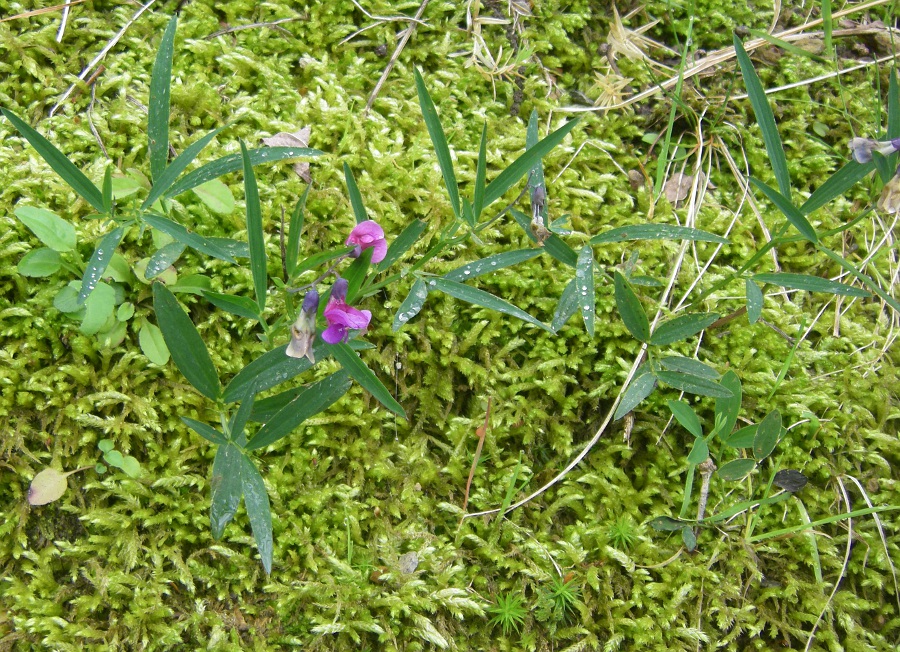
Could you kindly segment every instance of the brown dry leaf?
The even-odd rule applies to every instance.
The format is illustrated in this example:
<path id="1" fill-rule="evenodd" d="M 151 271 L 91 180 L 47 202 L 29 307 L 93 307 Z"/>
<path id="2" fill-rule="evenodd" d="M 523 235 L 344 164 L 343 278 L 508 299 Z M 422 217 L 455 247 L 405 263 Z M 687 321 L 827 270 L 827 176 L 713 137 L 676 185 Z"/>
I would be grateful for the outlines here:
<path id="1" fill-rule="evenodd" d="M 273 147 L 308 147 L 311 134 L 311 128 L 307 126 L 294 133 L 281 132 L 269 138 L 263 138 L 262 141 L 266 146 Z M 296 174 L 307 183 L 311 183 L 310 165 L 306 162 L 296 162 L 293 167 Z"/>

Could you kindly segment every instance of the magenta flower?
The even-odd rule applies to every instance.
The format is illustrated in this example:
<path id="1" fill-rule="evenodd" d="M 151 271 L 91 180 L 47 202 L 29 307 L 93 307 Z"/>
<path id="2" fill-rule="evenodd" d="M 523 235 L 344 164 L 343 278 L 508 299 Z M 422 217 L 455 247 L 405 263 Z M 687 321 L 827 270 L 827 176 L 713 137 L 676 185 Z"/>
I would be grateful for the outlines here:
<path id="1" fill-rule="evenodd" d="M 335 344 L 348 341 L 350 330 L 365 330 L 371 321 L 371 312 L 367 310 L 359 310 L 348 305 L 345 300 L 349 284 L 347 280 L 338 277 L 333 287 L 330 300 L 324 311 L 324 316 L 329 326 L 322 332 L 322 339 L 329 344 Z"/>
<path id="2" fill-rule="evenodd" d="M 291 328 L 291 341 L 286 350 L 286 354 L 291 357 L 298 358 L 306 357 L 311 363 L 315 364 L 313 345 L 316 334 L 316 316 L 319 300 L 318 293 L 314 290 L 310 290 L 305 295 L 301 310 L 296 321 Z"/>
<path id="3" fill-rule="evenodd" d="M 351 232 L 345 244 L 350 245 L 356 245 L 356 249 L 354 252 L 354 257 L 358 257 L 364 249 L 374 248 L 371 260 L 372 263 L 379 263 L 385 258 L 387 250 L 387 243 L 385 239 L 384 232 L 378 223 L 372 220 L 367 220 L 356 225 Z"/>

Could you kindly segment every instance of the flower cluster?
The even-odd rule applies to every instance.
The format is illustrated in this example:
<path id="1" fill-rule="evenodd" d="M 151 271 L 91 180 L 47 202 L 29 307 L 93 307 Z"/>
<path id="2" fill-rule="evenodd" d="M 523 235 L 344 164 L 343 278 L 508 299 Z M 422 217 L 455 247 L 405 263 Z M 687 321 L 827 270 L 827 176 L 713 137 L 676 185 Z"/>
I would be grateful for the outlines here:
<path id="1" fill-rule="evenodd" d="M 352 331 L 361 331 L 367 328 L 371 320 L 371 312 L 367 310 L 360 310 L 347 304 L 346 300 L 349 284 L 347 280 L 338 276 L 332 287 L 329 300 L 324 310 L 323 315 L 328 325 L 321 335 L 322 339 L 327 343 L 332 344 L 347 342 Z M 291 340 L 286 349 L 286 355 L 297 358 L 305 357 L 314 364 L 313 344 L 316 336 L 316 318 L 319 302 L 319 293 L 313 288 L 306 293 L 299 315 L 291 328 Z M 381 262 L 386 257 L 387 247 L 383 229 L 375 221 L 367 220 L 357 225 L 351 232 L 346 241 L 347 245 L 356 245 L 350 256 L 357 257 L 366 249 L 373 248 L 371 262 L 376 263 Z"/>

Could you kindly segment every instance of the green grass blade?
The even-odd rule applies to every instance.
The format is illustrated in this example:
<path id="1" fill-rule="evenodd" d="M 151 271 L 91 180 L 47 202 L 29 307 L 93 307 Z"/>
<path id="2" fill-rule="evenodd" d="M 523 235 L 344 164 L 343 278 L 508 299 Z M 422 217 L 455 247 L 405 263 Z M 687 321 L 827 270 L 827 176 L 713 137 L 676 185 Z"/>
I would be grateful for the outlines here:
<path id="1" fill-rule="evenodd" d="M 483 209 L 484 203 L 484 195 L 486 179 L 486 146 L 487 124 L 486 121 L 483 126 L 479 149 L 479 154 L 476 169 L 476 173 L 473 204 L 473 221 L 477 222 Z"/>
<path id="2" fill-rule="evenodd" d="M 771 166 L 781 194 L 790 201 L 791 195 L 791 185 L 787 161 L 781 139 L 775 124 L 774 116 L 754 67 L 739 38 L 735 35 L 733 39 L 735 51 L 750 101 L 765 144 Z"/>
<path id="3" fill-rule="evenodd" d="M 545 156 L 557 146 L 574 127 L 578 124 L 579 120 L 575 119 L 570 121 L 543 139 L 533 147 L 529 148 L 493 180 L 485 189 L 484 206 L 485 208 L 501 197 L 524 176 Z"/>
<path id="4" fill-rule="evenodd" d="M 845 192 L 873 171 L 875 167 L 874 161 L 865 164 L 861 164 L 851 160 L 816 189 L 802 205 L 799 210 L 806 216 Z"/>
<path id="5" fill-rule="evenodd" d="M 93 253 L 86 267 L 82 280 L 82 285 L 77 298 L 77 304 L 81 306 L 94 289 L 106 270 L 116 249 L 122 241 L 126 230 L 125 226 L 121 226 L 108 233 L 103 237 Z"/>
<path id="6" fill-rule="evenodd" d="M 113 202 L 112 183 L 112 166 L 108 165 L 105 170 L 102 188 L 102 197 L 104 208 L 103 213 L 112 217 Z"/>
<path id="7" fill-rule="evenodd" d="M 466 264 L 445 274 L 443 278 L 458 282 L 462 282 L 535 258 L 543 253 L 542 248 L 533 248 L 505 252 L 486 257 Z"/>
<path id="8" fill-rule="evenodd" d="M 226 250 L 200 235 L 190 231 L 181 225 L 164 217 L 150 213 L 146 213 L 142 215 L 143 221 L 153 227 L 169 235 L 178 241 L 202 253 L 227 262 L 235 263 L 236 261 Z"/>
<path id="9" fill-rule="evenodd" d="M 349 389 L 351 384 L 346 371 L 339 371 L 311 385 L 261 427 L 245 447 L 245 450 L 255 450 L 272 444 L 293 432 L 305 420 L 325 410 L 343 396 Z"/>
<path id="10" fill-rule="evenodd" d="M 381 381 L 351 348 L 346 344 L 340 343 L 332 346 L 332 355 L 341 365 L 345 371 L 386 408 L 404 419 L 408 419 L 406 413 L 402 406 L 396 401 Z"/>
<path id="11" fill-rule="evenodd" d="M 835 252 L 819 244 L 817 248 L 827 256 L 855 276 L 875 294 L 881 298 L 887 303 L 896 311 L 900 314 L 900 303 L 877 285 L 873 279 L 866 275 L 861 273 L 854 265 Z"/>
<path id="12" fill-rule="evenodd" d="M 430 289 L 436 289 L 463 301 L 521 319 L 551 333 L 552 331 L 549 327 L 523 310 L 490 293 L 457 282 L 442 278 L 435 278 L 428 281 Z"/>
<path id="13" fill-rule="evenodd" d="M 202 293 L 205 299 L 217 307 L 230 313 L 238 316 L 256 321 L 260 321 L 260 315 L 259 308 L 256 302 L 247 297 L 238 296 L 206 290 Z"/>
<path id="14" fill-rule="evenodd" d="M 801 57 L 808 58 L 819 63 L 824 63 L 826 60 L 822 57 L 782 39 L 773 36 L 764 30 L 756 29 L 748 29 L 748 33 L 756 38 L 759 38 L 796 56 Z M 827 0 L 822 1 L 827 3 Z"/>
<path id="15" fill-rule="evenodd" d="M 174 159 L 170 165 L 154 177 L 154 185 L 141 206 L 141 210 L 147 210 L 159 199 L 164 196 L 175 196 L 171 193 L 166 194 L 176 182 L 178 177 L 190 163 L 194 161 L 199 154 L 213 138 L 225 128 L 224 126 L 214 130 L 190 145 L 178 156 Z"/>
<path id="16" fill-rule="evenodd" d="M 183 176 L 164 193 L 164 197 L 174 197 L 211 180 L 242 169 L 243 161 L 241 152 L 222 157 L 200 167 Z M 315 157 L 323 155 L 322 151 L 316 149 L 295 147 L 265 147 L 249 150 L 250 161 L 254 167 L 263 163 L 277 162 L 282 160 L 303 157 Z"/>
<path id="17" fill-rule="evenodd" d="M 206 345 L 191 320 L 181 307 L 172 293 L 162 284 L 156 281 L 153 285 L 153 301 L 155 313 L 166 344 L 177 367 L 191 385 L 208 398 L 215 401 L 221 396 L 221 390 L 218 375 L 209 355 Z"/>
<path id="18" fill-rule="evenodd" d="M 267 574 L 271 574 L 273 558 L 273 535 L 271 511 L 270 504 L 263 479 L 253 461 L 245 454 L 240 454 L 240 469 L 241 483 L 247 514 L 262 563 Z"/>
<path id="19" fill-rule="evenodd" d="M 244 179 L 246 203 L 248 239 L 250 251 L 250 265 L 252 274 L 257 305 L 261 314 L 264 310 L 266 302 L 267 282 L 268 281 L 263 228 L 258 188 L 246 145 L 241 140 L 240 144 L 243 158 Z"/>
<path id="20" fill-rule="evenodd" d="M 819 528 L 820 526 L 843 520 L 871 514 L 900 510 L 900 506 L 883 506 L 881 507 L 873 507 L 861 509 L 828 517 L 796 526 L 781 529 L 754 536 L 747 539 L 747 543 L 754 543 L 774 538 L 782 537 L 786 535 L 807 530 L 813 530 Z M 786 492 L 772 497 L 771 502 L 779 502 L 772 499 L 784 497 L 782 501 L 793 494 Z"/>
<path id="21" fill-rule="evenodd" d="M 343 167 L 347 189 L 355 219 L 357 224 L 361 223 L 368 220 L 367 212 L 364 205 L 362 197 L 352 171 L 348 164 L 344 162 Z"/>
<path id="22" fill-rule="evenodd" d="M 650 326 L 649 321 L 638 298 L 623 275 L 616 270 L 615 275 L 615 298 L 617 307 L 624 324 L 633 337 L 642 342 L 648 342 L 650 338 Z"/>
<path id="23" fill-rule="evenodd" d="M 815 244 L 819 241 L 815 230 L 800 210 L 794 206 L 790 199 L 786 196 L 780 193 L 758 179 L 750 178 L 750 182 L 763 192 L 778 209 L 784 214 L 787 219 L 801 234 L 806 239 Z"/>
<path id="24" fill-rule="evenodd" d="M 300 240 L 304 225 L 305 215 L 305 207 L 311 186 L 307 185 L 296 206 L 292 214 L 289 225 L 288 236 L 285 252 L 285 266 L 287 270 L 288 278 L 292 278 L 299 258 Z"/>
<path id="25" fill-rule="evenodd" d="M 163 35 L 152 70 L 149 93 L 148 110 L 148 146 L 150 162 L 151 177 L 155 182 L 159 179 L 166 167 L 168 155 L 168 135 L 170 112 L 170 93 L 171 73 L 177 18 L 177 14 L 170 19 Z"/>
<path id="26" fill-rule="evenodd" d="M 871 296 L 869 292 L 828 279 L 816 276 L 791 273 L 760 273 L 753 276 L 753 280 L 762 283 L 770 283 L 782 287 L 813 292 L 820 292 L 838 295 L 865 298 Z"/>
<path id="27" fill-rule="evenodd" d="M 376 269 L 380 272 L 387 269 L 404 255 L 418 240 L 427 227 L 427 223 L 419 219 L 414 219 L 389 246 L 385 258 L 378 264 Z"/>
<path id="28" fill-rule="evenodd" d="M 831 0 L 821 0 L 821 13 L 823 26 L 824 42 L 825 51 L 828 56 L 832 56 L 833 52 L 833 42 L 832 38 L 833 28 L 833 21 Z"/>
<path id="29" fill-rule="evenodd" d="M 454 215 L 460 220 L 462 214 L 458 186 L 446 137 L 435 108 L 421 74 L 415 68 L 414 73 L 419 102 L 425 123 L 432 141 L 441 171 L 443 176 Z"/>
<path id="30" fill-rule="evenodd" d="M 615 228 L 593 237 L 589 240 L 591 245 L 638 240 L 684 240 L 709 242 L 721 244 L 729 244 L 729 240 L 720 236 L 695 228 L 674 225 L 652 224 L 639 224 L 637 225 Z"/>
<path id="31" fill-rule="evenodd" d="M 900 137 L 900 81 L 898 81 L 898 70 L 895 68 L 891 71 L 889 79 L 888 100 L 887 131 L 887 138 L 890 139 Z"/>
<path id="32" fill-rule="evenodd" d="M 59 150 L 44 137 L 16 115 L 7 109 L 0 107 L 0 111 L 50 166 L 73 190 L 99 212 L 104 213 L 104 205 L 102 192 Z"/>

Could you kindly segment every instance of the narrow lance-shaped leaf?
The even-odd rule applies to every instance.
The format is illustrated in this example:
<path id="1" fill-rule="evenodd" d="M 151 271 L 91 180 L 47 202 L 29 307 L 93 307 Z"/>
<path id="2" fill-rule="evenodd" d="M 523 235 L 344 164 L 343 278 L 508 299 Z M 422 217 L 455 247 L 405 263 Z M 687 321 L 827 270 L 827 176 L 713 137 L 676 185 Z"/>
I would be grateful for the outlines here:
<path id="1" fill-rule="evenodd" d="M 166 167 L 168 152 L 168 132 L 170 112 L 170 86 L 174 41 L 177 23 L 177 13 L 170 20 L 163 35 L 152 70 L 150 85 L 148 107 L 148 147 L 152 180 L 157 181 Z"/>
<path id="2" fill-rule="evenodd" d="M 352 171 L 348 164 L 344 162 L 343 167 L 349 198 L 357 225 L 369 219 L 364 205 L 362 197 Z"/>
<path id="3" fill-rule="evenodd" d="M 181 242 L 175 241 L 167 244 L 156 251 L 150 258 L 145 269 L 144 276 L 145 280 L 151 280 L 175 263 L 183 253 L 187 246 Z"/>
<path id="4" fill-rule="evenodd" d="M 595 295 L 593 265 L 593 250 L 589 244 L 584 246 L 579 254 L 575 275 L 576 289 L 581 313 L 588 334 L 593 337 L 595 333 Z"/>
<path id="5" fill-rule="evenodd" d="M 718 381 L 722 376 L 714 369 L 708 365 L 697 360 L 675 355 L 660 358 L 658 361 L 661 366 L 670 371 L 674 371 L 709 379 L 713 381 Z"/>
<path id="6" fill-rule="evenodd" d="M 791 185 L 787 162 L 782 142 L 775 123 L 774 116 L 765 93 L 751 61 L 739 38 L 735 34 L 733 41 L 736 55 L 751 104 L 762 134 L 769 160 L 781 193 L 790 203 L 791 191 Z"/>
<path id="7" fill-rule="evenodd" d="M 185 377 L 200 393 L 214 401 L 218 399 L 221 393 L 218 375 L 212 362 L 206 346 L 191 320 L 181 307 L 173 294 L 162 283 L 156 282 L 153 286 L 153 296 L 154 308 L 165 342 L 178 369 Z"/>
<path id="8" fill-rule="evenodd" d="M 742 388 L 740 379 L 733 370 L 730 370 L 721 378 L 720 385 L 731 391 L 732 397 L 721 397 L 716 399 L 715 404 L 715 411 L 716 417 L 722 419 L 722 424 L 718 432 L 718 438 L 723 440 L 731 434 L 737 421 L 742 401 Z"/>
<path id="9" fill-rule="evenodd" d="M 422 77 L 418 69 L 414 69 L 415 81 L 419 102 L 425 123 L 434 147 L 436 156 L 443 176 L 454 215 L 459 219 L 462 214 L 458 186 L 448 144 L 435 107 Z"/>
<path id="10" fill-rule="evenodd" d="M 773 451 L 777 443 L 782 431 L 782 420 L 779 410 L 775 409 L 770 412 L 759 424 L 754 438 L 753 447 L 753 453 L 754 457 L 757 461 L 761 461 L 770 455 Z"/>
<path id="11" fill-rule="evenodd" d="M 190 418 L 181 416 L 181 420 L 199 435 L 212 443 L 220 445 L 227 445 L 228 441 L 222 433 L 205 423 Z"/>
<path id="12" fill-rule="evenodd" d="M 382 271 L 388 269 L 392 264 L 398 260 L 416 243 L 421 235 L 427 227 L 427 223 L 419 219 L 415 219 L 394 239 L 389 246 L 384 259 L 377 266 L 378 271 Z"/>
<path id="13" fill-rule="evenodd" d="M 384 406 L 402 418 L 406 419 L 407 415 L 402 407 L 393 397 L 380 380 L 351 348 L 345 344 L 341 343 L 332 346 L 332 353 L 334 357 L 349 374 L 355 380 Z"/>
<path id="14" fill-rule="evenodd" d="M 504 252 L 483 258 L 464 265 L 447 273 L 442 277 L 454 281 L 463 282 L 473 278 L 518 264 L 534 258 L 544 253 L 541 248 L 531 248 Z"/>
<path id="15" fill-rule="evenodd" d="M 176 240 L 202 253 L 227 262 L 235 263 L 234 258 L 224 249 L 220 247 L 210 240 L 188 230 L 183 226 L 164 217 L 150 213 L 144 213 L 141 218 L 149 225 L 171 236 Z"/>
<path id="16" fill-rule="evenodd" d="M 267 289 L 267 270 L 265 249 L 259 193 L 255 176 L 246 145 L 241 140 L 240 144 L 243 160 L 247 221 L 248 238 L 250 253 L 250 263 L 257 305 L 261 314 L 265 309 Z"/>
<path id="17" fill-rule="evenodd" d="M 822 292 L 831 294 L 864 298 L 871 296 L 867 291 L 824 278 L 809 275 L 789 273 L 760 273 L 753 276 L 753 280 L 763 283 L 769 283 L 783 287 L 814 292 Z"/>
<path id="18" fill-rule="evenodd" d="M 699 418 L 689 404 L 684 401 L 669 400 L 667 403 L 670 410 L 677 421 L 696 438 L 703 437 L 703 430 Z"/>
<path id="19" fill-rule="evenodd" d="M 270 505 L 263 479 L 252 460 L 245 454 L 241 454 L 240 459 L 240 474 L 246 509 L 262 564 L 267 574 L 271 574 L 273 558 L 273 537 L 271 511 Z"/>
<path id="20" fill-rule="evenodd" d="M 558 331 L 571 317 L 578 309 L 579 303 L 579 294 L 577 289 L 578 281 L 574 277 L 566 286 L 559 300 L 552 322 L 551 327 L 554 331 Z"/>
<path id="21" fill-rule="evenodd" d="M 628 331 L 637 339 L 642 342 L 650 341 L 650 327 L 648 319 L 638 298 L 623 275 L 616 270 L 615 275 L 615 297 L 618 310 Z"/>
<path id="22" fill-rule="evenodd" d="M 211 180 L 242 169 L 243 164 L 242 153 L 235 153 L 220 158 L 196 169 L 183 176 L 164 193 L 164 197 L 174 197 Z M 274 162 L 292 158 L 320 156 L 324 153 L 317 149 L 293 147 L 265 147 L 249 150 L 249 155 L 251 162 L 254 167 L 260 164 Z"/>
<path id="23" fill-rule="evenodd" d="M 722 465 L 717 471 L 717 475 L 725 481 L 738 481 L 742 479 L 756 467 L 756 462 L 752 459 L 743 458 L 732 460 Z"/>
<path id="24" fill-rule="evenodd" d="M 164 196 L 174 196 L 174 193 L 167 193 L 176 183 L 176 179 L 210 142 L 217 134 L 227 127 L 227 125 L 214 130 L 196 141 L 189 146 L 168 165 L 159 175 L 154 177 L 153 187 L 141 206 L 141 210 L 147 210 L 158 200 Z M 182 179 L 186 178 L 190 175 L 186 175 Z M 211 180 L 207 178 L 204 182 Z"/>
<path id="25" fill-rule="evenodd" d="M 552 332 L 550 328 L 523 310 L 491 294 L 479 289 L 470 287 L 464 284 L 442 278 L 429 279 L 429 287 L 443 292 L 460 300 L 521 319 L 547 331 Z"/>
<path id="26" fill-rule="evenodd" d="M 343 370 L 311 385 L 261 427 L 245 447 L 246 450 L 255 450 L 272 444 L 291 433 L 305 420 L 325 410 L 346 393 L 350 386 L 346 371 Z"/>
<path id="27" fill-rule="evenodd" d="M 745 279 L 745 288 L 747 312 L 750 325 L 756 323 L 761 316 L 762 309 L 764 304 L 764 296 L 760 287 L 751 279 Z"/>
<path id="28" fill-rule="evenodd" d="M 397 331 L 420 312 L 428 296 L 428 290 L 425 281 L 421 279 L 416 279 L 407 296 L 401 304 L 393 321 L 392 330 Z"/>
<path id="29" fill-rule="evenodd" d="M 655 374 L 660 381 L 675 388 L 685 392 L 698 395 L 714 397 L 730 398 L 733 394 L 730 390 L 718 383 L 705 378 L 695 376 L 678 372 L 666 371 L 659 371 Z"/>
<path id="30" fill-rule="evenodd" d="M 105 170 L 102 188 L 102 194 L 104 210 L 103 213 L 111 216 L 113 208 L 112 170 L 112 166 L 108 165 Z"/>
<path id="31" fill-rule="evenodd" d="M 594 245 L 599 244 L 638 240 L 683 240 L 709 242 L 721 244 L 729 244 L 728 239 L 699 229 L 675 225 L 653 224 L 637 224 L 637 225 L 615 228 L 591 238 L 590 243 Z"/>
<path id="32" fill-rule="evenodd" d="M 50 166 L 76 193 L 84 199 L 96 210 L 101 213 L 105 213 L 102 193 L 66 156 L 39 133 L 15 114 L 4 107 L 0 111 Z"/>
<path id="33" fill-rule="evenodd" d="M 204 290 L 202 293 L 204 298 L 217 307 L 230 313 L 238 316 L 256 321 L 260 320 L 260 314 L 258 305 L 251 298 Z"/>
<path id="34" fill-rule="evenodd" d="M 639 369 L 626 389 L 616 410 L 614 416 L 614 420 L 620 419 L 630 412 L 646 398 L 652 393 L 656 386 L 657 380 L 648 365 Z"/>
<path id="35" fill-rule="evenodd" d="M 719 319 L 719 315 L 714 313 L 698 313 L 680 316 L 666 321 L 660 324 L 653 333 L 649 341 L 653 346 L 663 346 L 684 340 L 700 332 Z"/>
<path id="36" fill-rule="evenodd" d="M 486 185 L 486 146 L 487 124 L 485 121 L 483 128 L 479 148 L 479 154 L 477 163 L 473 203 L 473 221 L 477 222 L 484 206 L 484 192 Z"/>
<path id="37" fill-rule="evenodd" d="M 226 525 L 231 521 L 239 506 L 242 492 L 241 473 L 241 462 L 242 452 L 231 443 L 220 446 L 216 453 L 212 469 L 210 519 L 212 536 L 217 541 L 222 537 Z"/>
<path id="38" fill-rule="evenodd" d="M 77 244 L 77 234 L 73 225 L 49 210 L 26 205 L 18 205 L 15 210 L 14 214 L 43 244 L 57 252 L 64 252 L 74 250 Z"/>
<path id="39" fill-rule="evenodd" d="M 557 260 L 570 267 L 574 268 L 577 263 L 577 255 L 575 251 L 559 237 L 553 233 L 544 243 L 543 250 Z M 512 209 L 510 212 L 528 238 L 533 242 L 537 242 L 537 239 L 531 229 L 531 218 L 527 216 L 517 209 Z"/>
<path id="40" fill-rule="evenodd" d="M 860 164 L 855 161 L 851 160 L 816 189 L 802 205 L 799 210 L 806 216 L 844 193 L 870 173 L 875 167 L 874 161 L 864 164 Z"/>
<path id="41" fill-rule="evenodd" d="M 292 214 L 290 221 L 286 248 L 285 251 L 285 263 L 288 279 L 293 277 L 299 256 L 301 234 L 303 230 L 305 214 L 305 207 L 311 186 L 307 185 Z"/>
<path id="42" fill-rule="evenodd" d="M 82 305 L 93 290 L 107 268 L 114 252 L 121 242 L 125 232 L 126 228 L 121 226 L 108 233 L 103 237 L 93 253 L 86 267 L 82 280 L 82 284 L 77 301 L 78 305 Z"/>
<path id="43" fill-rule="evenodd" d="M 797 229 L 804 238 L 815 244 L 819 241 L 815 230 L 800 210 L 792 204 L 789 199 L 758 179 L 751 178 L 750 182 L 762 191 L 785 216 L 790 223 Z"/>

